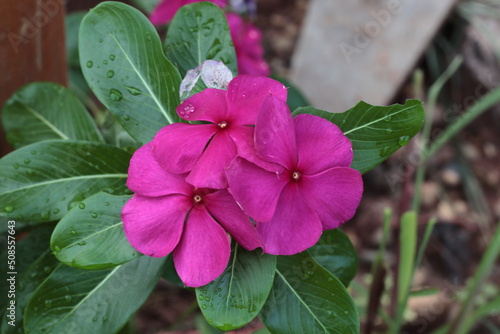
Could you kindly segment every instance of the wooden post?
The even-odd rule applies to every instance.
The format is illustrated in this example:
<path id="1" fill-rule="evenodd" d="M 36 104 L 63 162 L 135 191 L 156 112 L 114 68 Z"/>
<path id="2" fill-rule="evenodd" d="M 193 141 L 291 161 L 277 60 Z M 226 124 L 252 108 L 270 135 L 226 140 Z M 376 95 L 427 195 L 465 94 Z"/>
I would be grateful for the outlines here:
<path id="1" fill-rule="evenodd" d="M 15 1 L 0 1 L 0 8 L 1 18 L 0 26 L 0 107 L 19 88 L 28 83 L 38 81 L 49 81 L 58 83 L 67 86 L 67 67 L 65 45 L 65 31 L 64 24 L 65 4 L 66 0 L 17 0 Z M 7 143 L 2 129 L 0 127 L 0 157 L 12 150 Z"/>

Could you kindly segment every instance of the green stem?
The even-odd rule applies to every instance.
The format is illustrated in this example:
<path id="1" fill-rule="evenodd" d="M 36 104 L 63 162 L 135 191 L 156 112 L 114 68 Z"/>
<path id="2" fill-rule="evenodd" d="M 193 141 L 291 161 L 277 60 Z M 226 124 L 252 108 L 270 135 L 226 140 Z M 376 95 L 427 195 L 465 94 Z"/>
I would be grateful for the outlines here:
<path id="1" fill-rule="evenodd" d="M 418 212 L 420 207 L 420 199 L 421 187 L 424 180 L 425 172 L 425 163 L 423 162 L 425 154 L 425 149 L 429 140 L 432 127 L 432 122 L 435 112 L 437 99 L 441 91 L 445 84 L 458 69 L 463 62 L 463 58 L 460 56 L 456 56 L 446 70 L 429 89 L 429 96 L 427 106 L 426 120 L 424 124 L 421 139 L 421 147 L 423 147 L 420 153 L 420 163 L 417 168 L 414 189 L 414 194 L 411 209 Z"/>
<path id="2" fill-rule="evenodd" d="M 470 314 L 474 304 L 475 298 L 482 288 L 487 277 L 490 273 L 500 253 L 500 221 L 489 246 L 484 254 L 473 278 L 472 283 L 467 292 L 466 298 L 461 307 L 460 311 L 454 321 L 448 332 L 450 334 L 464 334 L 463 328 L 465 328 L 464 323 Z"/>

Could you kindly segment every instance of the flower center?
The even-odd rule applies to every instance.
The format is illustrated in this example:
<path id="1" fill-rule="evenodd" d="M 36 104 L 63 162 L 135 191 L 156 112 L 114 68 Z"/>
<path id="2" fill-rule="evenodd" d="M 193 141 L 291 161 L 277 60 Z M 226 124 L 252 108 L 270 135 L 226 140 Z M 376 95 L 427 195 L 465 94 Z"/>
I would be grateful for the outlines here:
<path id="1" fill-rule="evenodd" d="M 201 202 L 202 201 L 202 197 L 199 195 L 195 195 L 193 199 L 195 204 L 197 204 Z"/>
<path id="2" fill-rule="evenodd" d="M 219 123 L 218 126 L 222 129 L 226 128 L 228 124 L 226 121 L 223 121 Z"/>
<path id="3" fill-rule="evenodd" d="M 301 173 L 297 171 L 295 171 L 294 173 L 293 171 L 292 178 L 296 181 L 298 181 L 300 179 L 301 175 Z"/>

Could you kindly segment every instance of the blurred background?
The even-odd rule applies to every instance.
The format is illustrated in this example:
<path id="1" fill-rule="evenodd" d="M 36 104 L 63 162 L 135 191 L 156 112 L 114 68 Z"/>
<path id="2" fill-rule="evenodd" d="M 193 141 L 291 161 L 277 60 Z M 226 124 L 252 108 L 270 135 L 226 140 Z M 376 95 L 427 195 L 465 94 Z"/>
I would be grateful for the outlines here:
<path id="1" fill-rule="evenodd" d="M 435 216 L 436 222 L 413 283 L 414 294 L 410 297 L 402 333 L 430 333 L 454 321 L 468 298 L 467 289 L 476 273 L 500 218 L 500 100 L 497 93 L 500 89 L 500 2 L 496 0 L 426 0 L 414 1 L 392 0 L 257 0 L 257 13 L 251 18 L 262 31 L 265 55 L 274 75 L 288 78 L 315 107 L 333 112 L 343 112 L 361 100 L 378 105 L 387 105 L 415 98 L 425 101 L 428 128 L 380 166 L 364 175 L 365 194 L 356 216 L 343 227 L 358 251 L 359 272 L 350 289 L 359 308 L 363 332 L 368 333 L 384 333 L 387 328 L 379 308 L 391 314 L 392 289 L 399 245 L 399 218 L 406 210 L 419 208 L 419 241 L 423 236 L 428 220 Z M 0 2 L 0 106 L 21 86 L 34 81 L 52 81 L 68 86 L 92 108 L 100 108 L 91 97 L 79 69 L 77 46 L 78 23 L 84 12 L 102 1 L 86 0 L 20 0 Z M 200 319 L 194 293 L 162 280 L 126 331 L 141 333 L 215 333 Z M 493 258 L 479 290 L 475 292 L 469 316 L 478 316 L 469 333 L 500 333 L 500 270 Z M 382 226 L 387 208 L 392 211 L 382 274 L 373 270 L 383 235 Z M 157 0 L 124 1 L 148 13 L 157 4 Z M 0 129 L 0 157 L 12 151 Z M 235 333 L 250 333 L 263 326 L 257 321 Z M 426 157 L 421 152 L 436 143 L 439 150 Z M 444 141 L 441 136 L 452 125 L 457 130 Z M 419 194 L 415 192 L 415 178 L 421 185 Z"/>

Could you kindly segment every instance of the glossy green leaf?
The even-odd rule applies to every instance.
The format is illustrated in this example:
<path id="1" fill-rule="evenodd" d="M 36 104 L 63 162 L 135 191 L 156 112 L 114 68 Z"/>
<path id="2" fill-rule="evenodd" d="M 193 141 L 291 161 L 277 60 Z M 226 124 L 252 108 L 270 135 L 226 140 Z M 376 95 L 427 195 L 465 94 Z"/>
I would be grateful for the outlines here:
<path id="1" fill-rule="evenodd" d="M 324 231 L 320 239 L 316 245 L 308 249 L 309 254 L 324 268 L 335 276 L 347 287 L 356 274 L 358 267 L 358 261 L 356 251 L 348 236 L 339 229 L 334 229 L 332 230 Z"/>
<path id="2" fill-rule="evenodd" d="M 136 9 L 119 2 L 104 2 L 95 7 L 83 20 L 80 30 L 79 41 L 80 60 L 83 73 L 89 85 L 96 96 L 114 115 L 121 124 L 140 145 L 149 142 L 158 131 L 166 125 L 180 121 L 175 109 L 179 103 L 179 89 L 181 78 L 178 71 L 165 57 L 159 37 L 155 29 L 146 17 Z"/>
<path id="3" fill-rule="evenodd" d="M 176 14 L 169 26 L 165 43 L 166 55 L 179 70 L 183 77 L 187 71 L 200 65 L 204 61 L 210 59 L 223 62 L 236 76 L 237 70 L 237 65 L 235 52 L 225 15 L 219 7 L 209 2 L 200 2 L 181 7 L 181 8 Z"/>
<path id="4" fill-rule="evenodd" d="M 424 111 L 422 102 L 415 100 L 407 100 L 404 105 L 396 104 L 389 106 L 374 106 L 361 101 L 354 107 L 342 113 L 332 113 L 311 107 L 299 108 L 293 114 L 310 114 L 322 117 L 337 125 L 351 141 L 354 153 L 354 158 L 351 167 L 363 173 L 367 172 L 384 161 L 397 150 L 408 143 L 420 130 L 424 121 Z"/>
<path id="5" fill-rule="evenodd" d="M 291 256 L 283 256 L 278 258 L 277 270 L 272 290 L 266 303 L 261 312 L 261 319 L 272 334 L 293 334 L 340 333 L 344 334 L 359 333 L 359 319 L 356 308 L 351 297 L 341 282 L 316 262 L 307 252 Z"/>
<path id="6" fill-rule="evenodd" d="M 80 101 L 67 89 L 55 83 L 43 82 L 29 84 L 18 90 L 5 104 L 2 110 L 2 122 L 9 142 L 16 148 L 44 140 L 51 139 L 80 140 L 102 142 L 102 137 L 90 115 Z"/>
<path id="7" fill-rule="evenodd" d="M 86 269 L 107 269 L 131 261 L 140 255 L 130 244 L 125 236 L 121 216 L 121 210 L 130 196 L 115 196 L 105 193 L 98 193 L 86 199 L 66 214 L 57 225 L 54 231 L 50 242 L 51 248 L 58 260 L 72 267 Z"/>
<path id="8" fill-rule="evenodd" d="M 45 250 L 34 253 L 37 258 L 26 270 L 19 272 L 16 278 L 16 289 L 15 300 L 16 304 L 15 319 L 15 327 L 8 323 L 11 319 L 5 316 L 11 311 L 7 309 L 1 325 L 1 333 L 6 334 L 10 334 L 19 333 L 18 330 L 24 328 L 24 314 L 25 308 L 34 292 L 38 287 L 52 272 L 59 264 L 48 248 L 48 240 L 44 247 Z"/>
<path id="9" fill-rule="evenodd" d="M 25 325 L 26 333 L 49 333 L 53 334 L 82 333 L 115 333 L 127 322 L 130 317 L 144 302 L 154 287 L 157 281 L 164 262 L 164 258 L 155 258 L 144 256 L 110 270 L 102 270 L 94 271 L 78 269 L 59 264 L 51 274 L 35 291 L 27 306 L 25 313 Z"/>
<path id="10" fill-rule="evenodd" d="M 15 151 L 0 159 L 0 216 L 35 222 L 43 222 L 59 220 L 66 214 L 68 210 L 86 198 L 100 191 L 117 194 L 127 193 L 126 183 L 128 164 L 131 157 L 130 153 L 109 145 L 89 142 L 50 140 L 29 145 Z"/>
<path id="11" fill-rule="evenodd" d="M 271 289 L 276 268 L 276 257 L 264 254 L 260 251 L 247 251 L 236 245 L 233 249 L 228 267 L 216 280 L 207 285 L 196 289 L 199 304 L 203 314 L 211 325 L 224 331 L 231 330 L 244 326 L 258 315 L 268 296 Z"/>

